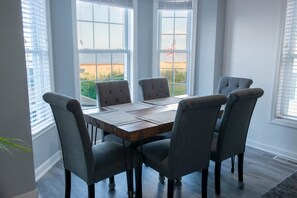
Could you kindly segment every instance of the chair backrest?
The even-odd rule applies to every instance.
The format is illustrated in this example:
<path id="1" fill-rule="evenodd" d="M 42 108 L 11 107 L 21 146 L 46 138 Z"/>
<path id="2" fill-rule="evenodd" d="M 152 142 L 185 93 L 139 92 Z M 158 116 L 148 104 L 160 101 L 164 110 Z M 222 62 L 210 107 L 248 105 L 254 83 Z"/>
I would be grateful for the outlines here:
<path id="1" fill-rule="evenodd" d="M 75 174 L 88 183 L 93 180 L 94 174 L 94 159 L 93 157 L 90 139 L 84 120 L 83 115 L 80 104 L 78 101 L 72 98 L 58 94 L 49 92 L 43 95 L 44 101 L 50 104 L 54 117 L 59 134 L 62 151 L 64 167 Z"/>
<path id="2" fill-rule="evenodd" d="M 97 91 L 97 95 L 99 106 L 99 107 L 103 107 L 108 106 L 120 104 L 129 103 L 131 102 L 130 93 L 129 89 L 128 82 L 127 80 L 118 80 L 116 81 L 112 81 L 100 82 L 96 83 Z"/>
<path id="3" fill-rule="evenodd" d="M 228 96 L 232 91 L 242 89 L 249 88 L 253 82 L 251 79 L 246 78 L 230 77 L 224 76 L 222 77 L 221 77 L 219 82 L 217 92 L 218 94 L 222 94 L 226 96 Z"/>
<path id="4" fill-rule="evenodd" d="M 139 85 L 141 88 L 144 101 L 145 100 L 155 99 L 159 98 L 170 97 L 168 82 L 166 78 L 146 78 L 148 79 L 143 79 L 139 80 Z"/>
<path id="5" fill-rule="evenodd" d="M 169 157 L 168 161 L 169 167 L 169 175 L 174 179 L 195 171 L 208 168 L 210 157 L 210 152 L 214 129 L 218 113 L 222 104 L 225 104 L 227 100 L 226 96 L 222 95 L 211 95 L 213 96 L 195 97 L 180 101 L 177 112 L 173 128 L 173 133 L 171 139 Z"/>
<path id="6" fill-rule="evenodd" d="M 218 133 L 217 145 L 216 154 L 216 160 L 221 161 L 235 155 L 243 153 L 245 149 L 246 140 L 249 126 L 252 115 L 258 98 L 264 94 L 263 90 L 259 88 L 248 88 L 250 89 L 237 90 L 230 93 L 230 94 L 221 119 L 221 122 Z"/>

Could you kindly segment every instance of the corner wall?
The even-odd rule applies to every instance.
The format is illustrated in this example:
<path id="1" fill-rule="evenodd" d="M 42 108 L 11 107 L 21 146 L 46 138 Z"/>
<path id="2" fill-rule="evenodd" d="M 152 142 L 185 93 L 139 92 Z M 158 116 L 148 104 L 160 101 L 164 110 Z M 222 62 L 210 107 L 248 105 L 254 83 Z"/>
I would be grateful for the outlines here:
<path id="1" fill-rule="evenodd" d="M 31 147 L 32 143 L 30 125 L 30 120 L 28 96 L 26 69 L 22 23 L 21 1 L 17 0 L 10 0 L 8 1 L 0 1 L 0 24 L 1 28 L 0 35 L 0 57 L 1 61 L 0 66 L 0 90 L 1 94 L 0 101 L 0 107 L 1 111 L 0 116 L 0 136 L 8 138 L 17 138 L 22 140 Z M 33 157 L 33 153 L 27 153 L 12 151 L 13 155 L 3 150 L 0 150 L 0 198 L 9 198 L 21 195 L 23 197 L 38 197 L 35 184 Z"/>
<path id="2" fill-rule="evenodd" d="M 226 22 L 224 60 L 224 75 L 247 77 L 253 79 L 254 82 L 251 87 L 259 87 L 265 90 L 263 97 L 258 100 L 251 122 L 247 142 L 250 145 L 260 149 L 293 159 L 297 160 L 297 146 L 296 142 L 297 138 L 297 129 L 273 124 L 271 122 L 272 101 L 274 96 L 274 85 L 275 87 L 274 77 L 277 73 L 278 63 L 278 57 L 280 52 L 279 43 L 283 14 L 282 12 L 286 4 L 286 0 L 227 0 Z"/>
<path id="3" fill-rule="evenodd" d="M 225 0 L 199 0 L 198 7 L 197 32 L 196 62 L 195 75 L 195 82 L 194 93 L 201 96 L 213 94 L 216 90 L 219 79 L 222 73 L 222 63 L 223 57 L 224 39 L 225 17 Z"/>

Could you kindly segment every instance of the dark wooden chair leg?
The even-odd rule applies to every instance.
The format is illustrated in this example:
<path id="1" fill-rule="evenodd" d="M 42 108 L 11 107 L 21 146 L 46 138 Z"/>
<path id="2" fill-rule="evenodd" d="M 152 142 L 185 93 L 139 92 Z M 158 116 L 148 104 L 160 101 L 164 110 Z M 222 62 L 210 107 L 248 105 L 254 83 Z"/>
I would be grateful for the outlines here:
<path id="1" fill-rule="evenodd" d="M 65 169 L 65 198 L 70 198 L 71 190 L 71 173 L 70 171 Z"/>
<path id="2" fill-rule="evenodd" d="M 110 177 L 109 178 L 109 190 L 114 190 L 115 188 L 115 183 L 114 176 Z"/>
<path id="3" fill-rule="evenodd" d="M 208 169 L 203 169 L 202 172 L 202 181 L 201 186 L 202 198 L 207 198 L 207 185 L 208 181 L 207 183 L 208 179 Z"/>
<path id="4" fill-rule="evenodd" d="M 216 162 L 215 165 L 215 193 L 218 195 L 220 195 L 220 180 L 221 166 L 221 162 Z"/>
<path id="5" fill-rule="evenodd" d="M 127 178 L 128 192 L 128 197 L 133 197 L 134 192 L 133 187 L 133 169 L 126 171 Z"/>
<path id="6" fill-rule="evenodd" d="M 173 198 L 174 191 L 173 186 L 174 188 L 174 180 L 172 180 L 168 179 L 168 185 L 167 194 L 167 198 Z"/>
<path id="7" fill-rule="evenodd" d="M 244 157 L 244 153 L 240 153 L 242 154 L 238 154 L 238 174 L 239 188 L 242 189 L 244 188 L 243 175 L 243 165 Z"/>
<path id="8" fill-rule="evenodd" d="M 234 169 L 235 157 L 233 155 L 231 158 L 231 173 L 234 173 Z"/>
<path id="9" fill-rule="evenodd" d="M 90 184 L 92 185 L 88 185 L 88 198 L 95 198 L 95 184 Z"/>
<path id="10" fill-rule="evenodd" d="M 136 168 L 135 171 L 136 189 L 136 198 L 142 198 L 142 166 L 140 166 Z"/>

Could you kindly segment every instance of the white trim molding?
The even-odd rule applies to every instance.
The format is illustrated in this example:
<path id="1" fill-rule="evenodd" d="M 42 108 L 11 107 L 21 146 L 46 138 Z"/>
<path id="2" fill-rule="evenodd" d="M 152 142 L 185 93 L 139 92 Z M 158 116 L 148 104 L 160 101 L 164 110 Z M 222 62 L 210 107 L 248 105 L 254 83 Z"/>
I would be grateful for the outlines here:
<path id="1" fill-rule="evenodd" d="M 62 157 L 62 153 L 60 149 L 58 152 L 57 152 L 51 157 L 47 160 L 41 165 L 37 168 L 35 170 L 35 180 L 36 182 L 52 168 Z"/>
<path id="2" fill-rule="evenodd" d="M 268 145 L 267 145 L 254 141 L 247 140 L 247 145 L 257 149 L 261 150 L 277 155 L 282 156 L 288 159 L 292 159 L 293 161 L 297 161 L 297 153 L 275 147 Z"/>
<path id="3" fill-rule="evenodd" d="M 39 198 L 39 194 L 37 190 L 35 189 L 31 191 L 20 195 L 13 197 L 16 198 Z"/>

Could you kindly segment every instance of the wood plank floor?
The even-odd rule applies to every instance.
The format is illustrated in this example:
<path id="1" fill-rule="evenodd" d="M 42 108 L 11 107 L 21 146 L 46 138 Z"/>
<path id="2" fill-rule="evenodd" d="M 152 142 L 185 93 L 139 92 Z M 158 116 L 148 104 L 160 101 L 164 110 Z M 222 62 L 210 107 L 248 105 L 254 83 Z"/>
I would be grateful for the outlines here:
<path id="1" fill-rule="evenodd" d="M 241 190 L 237 188 L 237 166 L 234 174 L 231 174 L 230 169 L 230 160 L 227 160 L 222 163 L 221 186 L 221 198 L 251 198 L 262 197 L 260 196 L 297 170 L 296 166 L 277 161 L 273 159 L 274 155 L 247 146 L 244 161 L 244 175 L 245 189 Z M 41 198 L 55 198 L 64 197 L 64 171 L 62 161 L 59 161 L 52 169 L 37 182 L 37 189 Z M 143 198 L 162 198 L 167 196 L 167 183 L 165 180 L 165 184 L 159 183 L 158 177 L 158 173 L 149 167 L 143 166 L 142 188 L 143 190 Z M 188 198 L 201 197 L 201 173 L 197 172 L 183 177 L 180 185 L 175 185 L 174 195 L 179 198 L 183 197 Z M 115 176 L 116 188 L 114 191 L 109 191 L 108 186 L 108 180 L 104 180 L 96 184 L 96 197 L 101 198 L 118 198 L 127 197 L 126 177 L 124 173 Z M 76 198 L 87 197 L 87 187 L 85 183 L 77 177 L 72 174 L 72 184 L 71 197 Z M 214 190 L 214 164 L 212 161 L 210 164 L 208 180 L 208 198 L 216 197 Z"/>

